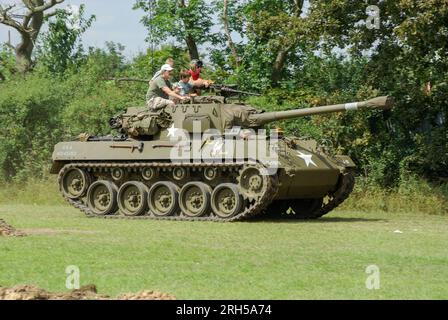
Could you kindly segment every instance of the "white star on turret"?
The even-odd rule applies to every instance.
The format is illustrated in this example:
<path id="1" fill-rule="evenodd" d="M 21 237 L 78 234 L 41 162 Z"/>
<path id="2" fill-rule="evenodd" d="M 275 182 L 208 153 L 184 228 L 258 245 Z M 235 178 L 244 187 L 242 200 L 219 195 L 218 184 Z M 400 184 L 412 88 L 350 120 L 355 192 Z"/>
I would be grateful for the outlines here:
<path id="1" fill-rule="evenodd" d="M 167 137 L 170 137 L 175 138 L 176 136 L 176 134 L 179 129 L 177 127 L 176 129 L 173 123 L 172 127 L 167 129 L 168 130 L 168 134 Z"/>
<path id="2" fill-rule="evenodd" d="M 308 168 L 311 165 L 315 165 L 313 166 L 318 167 L 316 163 L 312 160 L 313 155 L 307 155 L 299 151 L 298 152 L 298 156 L 304 160 Z"/>

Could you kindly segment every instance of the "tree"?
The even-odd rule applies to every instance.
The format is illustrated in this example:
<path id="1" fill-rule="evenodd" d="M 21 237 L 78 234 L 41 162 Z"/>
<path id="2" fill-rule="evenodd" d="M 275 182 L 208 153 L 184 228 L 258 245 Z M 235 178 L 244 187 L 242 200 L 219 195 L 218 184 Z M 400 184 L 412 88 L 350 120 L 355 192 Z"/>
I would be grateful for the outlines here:
<path id="1" fill-rule="evenodd" d="M 244 8 L 245 16 L 246 32 L 251 53 L 255 51 L 264 56 L 258 62 L 260 69 L 269 70 L 270 84 L 273 88 L 279 86 L 281 81 L 285 78 L 287 71 L 286 65 L 288 60 L 296 54 L 301 54 L 308 51 L 317 50 L 323 38 L 335 35 L 343 35 L 360 19 L 352 14 L 353 11 L 358 12 L 359 8 L 365 9 L 366 5 L 362 1 L 350 0 L 343 1 L 339 0 L 332 1 L 316 0 L 306 1 L 302 0 L 249 0 Z M 253 53 L 247 57 L 253 60 Z"/>
<path id="2" fill-rule="evenodd" d="M 448 83 L 448 3 L 444 0 L 420 1 L 416 0 L 396 1 L 392 0 L 376 1 L 341 0 L 327 1 L 318 0 L 302 1 L 254 0 L 246 2 L 244 13 L 245 18 L 244 25 L 248 40 L 244 51 L 241 77 L 245 85 L 263 88 L 271 86 L 280 88 L 268 92 L 271 97 L 277 92 L 278 99 L 277 104 L 284 103 L 305 90 L 315 93 L 320 102 L 331 103 L 365 99 L 377 95 L 389 94 L 396 98 L 396 106 L 392 112 L 349 113 L 328 118 L 315 117 L 311 120 L 339 147 L 338 151 L 350 154 L 372 181 L 382 185 L 394 185 L 409 174 L 416 174 L 432 180 L 442 180 L 448 178 Z M 343 75 L 350 74 L 350 81 L 328 69 L 327 63 L 330 52 L 342 54 L 350 64 L 337 64 L 339 68 L 347 68 Z M 310 58 L 317 52 L 324 59 L 320 65 L 310 64 Z M 339 78 L 344 81 L 335 81 L 331 87 L 323 85 Z M 313 83 L 322 88 L 326 88 L 324 92 L 312 87 Z M 301 14 L 296 10 L 301 7 Z"/>
<path id="3" fill-rule="evenodd" d="M 223 3 L 223 12 L 221 17 L 222 23 L 223 21 L 224 30 L 227 40 L 228 46 L 230 49 L 232 53 L 233 59 L 235 62 L 236 67 L 240 67 L 240 60 L 236 46 L 232 38 L 231 33 L 229 18 L 229 4 L 228 0 L 224 0 Z"/>
<path id="4" fill-rule="evenodd" d="M 137 0 L 134 5 L 134 9 L 142 9 L 147 15 L 142 18 L 142 23 L 148 28 L 149 32 L 148 41 L 155 44 L 159 44 L 172 37 L 179 42 L 184 42 L 188 48 L 191 59 L 199 59 L 198 45 L 202 44 L 214 38 L 210 28 L 213 26 L 212 11 L 211 6 L 207 5 L 206 1 L 202 0 Z"/>
<path id="5" fill-rule="evenodd" d="M 366 67 L 365 81 L 367 85 L 373 86 L 386 93 L 393 95 L 396 99 L 397 103 L 392 115 L 390 132 L 395 153 L 401 152 L 396 157 L 397 161 L 388 165 L 402 174 L 415 173 L 433 180 L 448 177 L 448 98 L 448 85 L 446 80 L 448 76 L 448 3 L 443 0 L 430 0 L 423 2 L 416 0 L 398 1 L 388 0 L 377 2 L 378 23 L 376 28 L 370 28 L 360 25 L 349 32 L 345 43 L 352 46 L 352 50 L 357 56 L 369 51 L 370 60 Z"/>
<path id="6" fill-rule="evenodd" d="M 377 94 L 391 94 L 396 100 L 396 106 L 391 113 L 374 112 L 362 114 L 348 114 L 340 117 L 327 127 L 326 133 L 332 136 L 342 147 L 356 158 L 368 175 L 383 185 L 393 185 L 410 174 L 416 174 L 432 180 L 442 180 L 448 178 L 448 85 L 446 80 L 448 76 L 448 3 L 444 0 L 431 0 L 423 2 L 418 0 L 394 1 L 395 0 L 373 1 L 367 3 L 348 1 L 310 1 L 307 20 L 314 20 L 314 32 L 319 35 L 318 49 L 325 53 L 325 48 L 332 49 L 337 48 L 344 49 L 350 62 L 360 58 L 367 58 L 363 64 L 363 71 L 358 80 L 358 91 L 354 98 L 362 99 Z M 335 91 L 335 97 L 341 99 L 341 92 Z M 326 72 L 324 67 L 321 72 Z"/>
<path id="7" fill-rule="evenodd" d="M 6 6 L 0 4 L 0 23 L 13 28 L 17 30 L 21 37 L 21 42 L 15 47 L 16 63 L 17 70 L 22 73 L 28 71 L 32 66 L 32 54 L 39 34 L 44 23 L 45 19 L 55 15 L 57 11 L 47 11 L 64 1 L 65 0 L 22 0 L 24 13 L 20 15 L 13 14 L 11 10 L 17 9 L 17 5 L 13 4 Z"/>
<path id="8" fill-rule="evenodd" d="M 52 21 L 49 22 L 48 31 L 42 34 L 42 44 L 39 49 L 40 54 L 39 59 L 47 68 L 50 72 L 62 74 L 68 67 L 81 63 L 83 48 L 80 42 L 80 36 L 91 26 L 96 16 L 84 17 L 84 4 L 79 7 L 72 7 L 66 10 L 59 10 Z"/>
<path id="9" fill-rule="evenodd" d="M 10 77 L 14 71 L 14 55 L 13 51 L 8 45 L 4 44 L 3 46 L 0 46 L 0 83 L 10 78 Z"/>

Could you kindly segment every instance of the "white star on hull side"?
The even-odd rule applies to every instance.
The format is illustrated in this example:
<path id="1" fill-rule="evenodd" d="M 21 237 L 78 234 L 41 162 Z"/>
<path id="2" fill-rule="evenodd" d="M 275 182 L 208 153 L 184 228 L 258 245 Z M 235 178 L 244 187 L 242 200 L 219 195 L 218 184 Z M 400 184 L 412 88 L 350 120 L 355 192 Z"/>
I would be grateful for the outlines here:
<path id="1" fill-rule="evenodd" d="M 304 160 L 307 167 L 311 167 L 309 166 L 312 165 L 316 167 L 318 167 L 316 163 L 312 160 L 313 155 L 308 155 L 303 153 L 299 151 L 297 151 L 298 153 L 298 157 L 299 157 Z"/>
<path id="2" fill-rule="evenodd" d="M 167 137 L 175 138 L 176 136 L 176 134 L 179 129 L 175 128 L 174 124 L 173 123 L 172 127 L 171 127 L 167 129 L 168 133 Z"/>

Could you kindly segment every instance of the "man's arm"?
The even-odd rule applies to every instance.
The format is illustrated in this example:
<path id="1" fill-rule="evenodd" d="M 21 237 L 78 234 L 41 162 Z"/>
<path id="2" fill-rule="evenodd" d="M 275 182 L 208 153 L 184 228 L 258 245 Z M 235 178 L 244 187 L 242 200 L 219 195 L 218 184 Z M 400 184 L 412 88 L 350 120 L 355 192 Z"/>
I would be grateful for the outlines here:
<path id="1" fill-rule="evenodd" d="M 187 82 L 188 94 L 191 97 L 196 97 L 197 95 L 197 94 L 194 89 L 194 86 L 192 84 L 188 83 Z"/>
<path id="2" fill-rule="evenodd" d="M 199 79 L 195 81 L 191 79 L 190 82 L 190 83 L 193 87 L 200 88 L 204 88 L 202 87 L 208 88 L 210 85 L 210 81 L 208 80 L 204 80 L 201 78 L 199 78 Z"/>
<path id="3" fill-rule="evenodd" d="M 176 93 L 168 87 L 166 86 L 162 88 L 162 92 L 163 90 L 168 96 L 176 98 L 183 101 L 184 100 L 188 99 L 187 98 L 180 95 Z"/>

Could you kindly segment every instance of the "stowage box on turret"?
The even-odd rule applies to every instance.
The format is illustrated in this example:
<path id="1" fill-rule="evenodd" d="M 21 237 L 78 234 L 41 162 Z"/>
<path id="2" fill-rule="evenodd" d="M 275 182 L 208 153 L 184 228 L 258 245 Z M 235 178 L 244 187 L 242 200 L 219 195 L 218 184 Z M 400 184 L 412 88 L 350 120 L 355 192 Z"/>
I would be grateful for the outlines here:
<path id="1" fill-rule="evenodd" d="M 354 182 L 353 170 L 356 166 L 348 156 L 330 156 L 314 141 L 284 136 L 282 132 L 271 130 L 268 135 L 263 127 L 270 122 L 320 114 L 355 110 L 390 109 L 393 103 L 389 97 L 381 97 L 362 102 L 287 111 L 265 113 L 247 105 L 226 103 L 224 97 L 200 97 L 185 104 L 180 104 L 152 112 L 145 108 L 130 108 L 125 112 L 111 119 L 110 125 L 121 134 L 115 137 L 94 137 L 84 134 L 76 141 L 58 143 L 55 147 L 51 172 L 59 175 L 60 191 L 67 201 L 90 216 L 207 221 L 240 221 L 265 214 L 298 218 L 318 218 L 328 213 L 344 201 L 353 190 Z"/>

